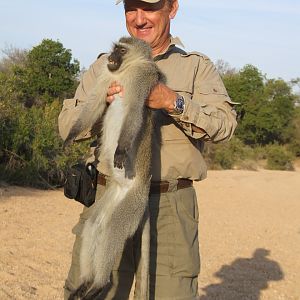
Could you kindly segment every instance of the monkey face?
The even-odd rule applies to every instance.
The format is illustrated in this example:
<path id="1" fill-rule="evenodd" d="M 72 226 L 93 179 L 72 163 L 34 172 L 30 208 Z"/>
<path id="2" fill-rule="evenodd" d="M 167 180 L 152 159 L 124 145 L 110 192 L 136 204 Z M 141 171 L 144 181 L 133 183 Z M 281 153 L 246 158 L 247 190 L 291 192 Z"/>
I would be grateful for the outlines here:
<path id="1" fill-rule="evenodd" d="M 123 47 L 125 46 L 115 45 L 113 50 L 109 56 L 108 59 L 108 69 L 112 72 L 117 71 L 120 67 L 122 64 L 124 57 L 125 56 L 127 52 L 127 48 Z"/>

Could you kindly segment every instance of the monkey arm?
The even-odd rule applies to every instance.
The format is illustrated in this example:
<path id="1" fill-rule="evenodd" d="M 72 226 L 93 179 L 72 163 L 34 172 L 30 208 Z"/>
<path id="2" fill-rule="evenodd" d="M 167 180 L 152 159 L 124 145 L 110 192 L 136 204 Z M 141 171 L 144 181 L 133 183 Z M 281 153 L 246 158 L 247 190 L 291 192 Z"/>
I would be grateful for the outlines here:
<path id="1" fill-rule="evenodd" d="M 118 145 L 115 153 L 114 160 L 114 166 L 122 169 L 125 165 L 126 174 L 134 174 L 134 162 L 131 161 L 130 158 L 131 157 L 130 152 L 134 147 L 132 147 L 138 137 L 146 116 L 145 107 L 141 98 L 140 101 L 130 101 L 132 102 L 136 102 L 136 104 L 132 103 L 126 108 L 128 112 L 125 117 L 124 121 L 118 142 Z M 125 96 L 124 102 L 127 100 Z M 137 97 L 134 94 L 133 97 Z"/>
<path id="2" fill-rule="evenodd" d="M 88 98 L 88 93 L 92 90 L 95 85 L 100 72 L 104 62 L 106 61 L 105 56 L 101 56 L 98 60 L 93 63 L 90 67 L 84 74 L 79 84 L 75 93 L 74 97 L 69 99 L 64 99 L 63 106 L 58 118 L 58 126 L 60 135 L 64 141 L 69 134 L 73 126 L 77 121 L 86 102 Z M 92 135 L 92 128 L 87 128 L 86 130 L 76 137 L 76 140 L 80 140 L 90 138 Z"/>

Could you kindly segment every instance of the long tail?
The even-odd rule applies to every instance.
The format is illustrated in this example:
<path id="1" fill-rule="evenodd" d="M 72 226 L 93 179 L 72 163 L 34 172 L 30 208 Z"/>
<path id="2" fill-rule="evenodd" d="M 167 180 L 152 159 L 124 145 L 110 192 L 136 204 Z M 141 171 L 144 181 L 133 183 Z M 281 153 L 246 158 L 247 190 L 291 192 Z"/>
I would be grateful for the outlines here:
<path id="1" fill-rule="evenodd" d="M 131 180 L 127 180 L 132 182 L 123 186 L 116 182 L 111 183 L 101 198 L 95 203 L 96 207 L 93 209 L 93 213 L 85 223 L 82 234 L 82 244 L 80 256 L 81 280 L 82 283 L 92 281 L 93 283 L 88 292 L 94 289 L 103 288 L 109 282 L 112 269 L 117 257 L 122 254 L 126 240 L 132 236 L 136 231 L 142 220 L 148 198 L 148 193 L 149 187 L 145 184 L 141 189 L 141 183 L 135 183 L 135 179 Z"/>
<path id="2" fill-rule="evenodd" d="M 112 219 L 118 207 L 127 195 L 130 185 L 126 186 L 127 185 L 121 186 L 119 183 L 112 181 L 100 199 L 94 204 L 93 213 L 85 223 L 82 233 L 82 244 L 80 256 L 81 276 L 84 281 L 89 281 L 93 279 L 102 288 L 109 280 L 111 270 L 116 256 L 122 249 L 120 249 L 122 241 L 121 240 L 126 238 L 119 234 L 118 233 L 118 227 L 123 226 L 118 219 L 112 223 Z"/>
<path id="3" fill-rule="evenodd" d="M 141 248 L 141 300 L 145 300 L 149 299 L 149 275 L 150 253 L 150 226 L 149 211 L 149 207 L 147 206 L 145 213 L 145 221 L 142 233 Z"/>
<path id="4" fill-rule="evenodd" d="M 121 180 L 112 176 L 110 182 L 101 198 L 96 201 L 89 219 L 85 222 L 82 234 L 82 244 L 80 257 L 81 282 L 84 290 L 80 299 L 91 299 L 89 295 L 95 295 L 94 291 L 100 291 L 109 282 L 112 269 L 117 257 L 122 254 L 127 239 L 133 236 L 137 229 L 141 224 L 144 215 L 146 217 L 142 237 L 142 286 L 143 300 L 147 299 L 149 277 L 149 258 L 150 244 L 149 215 L 147 210 L 150 182 L 150 175 L 149 168 L 151 153 L 149 150 L 151 147 L 151 133 L 142 140 L 137 155 L 136 167 L 137 173 L 133 179 L 124 178 Z M 147 130 L 151 131 L 152 122 L 149 117 L 147 124 Z M 93 282 L 88 288 L 85 288 L 87 283 Z"/>

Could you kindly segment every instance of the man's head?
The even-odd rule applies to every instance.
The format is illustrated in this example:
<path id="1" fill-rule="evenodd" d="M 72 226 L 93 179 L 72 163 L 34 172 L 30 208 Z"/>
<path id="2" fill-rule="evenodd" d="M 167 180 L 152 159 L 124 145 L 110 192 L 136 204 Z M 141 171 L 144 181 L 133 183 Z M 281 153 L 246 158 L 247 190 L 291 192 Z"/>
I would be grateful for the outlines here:
<path id="1" fill-rule="evenodd" d="M 169 45 L 170 31 L 170 22 L 176 15 L 178 8 L 178 0 L 125 0 L 124 3 L 126 22 L 127 29 L 130 35 L 143 40 L 149 43 L 152 49 L 153 55 L 156 55 L 163 51 Z"/>
<path id="2" fill-rule="evenodd" d="M 156 3 L 162 0 L 142 0 L 140 1 L 151 3 Z M 125 0 L 116 0 L 116 4 L 119 4 L 121 2 L 125 2 Z M 172 0 L 168 0 L 169 3 L 172 3 L 174 1 Z"/>

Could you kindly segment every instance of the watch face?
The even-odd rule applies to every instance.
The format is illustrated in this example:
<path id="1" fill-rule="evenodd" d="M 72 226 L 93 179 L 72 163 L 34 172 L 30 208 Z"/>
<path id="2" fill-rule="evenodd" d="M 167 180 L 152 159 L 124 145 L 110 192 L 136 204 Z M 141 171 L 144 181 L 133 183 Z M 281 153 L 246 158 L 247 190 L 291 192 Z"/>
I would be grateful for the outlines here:
<path id="1" fill-rule="evenodd" d="M 177 113 L 182 113 L 184 109 L 184 98 L 181 96 L 179 94 L 175 102 L 175 106 L 174 108 Z"/>

